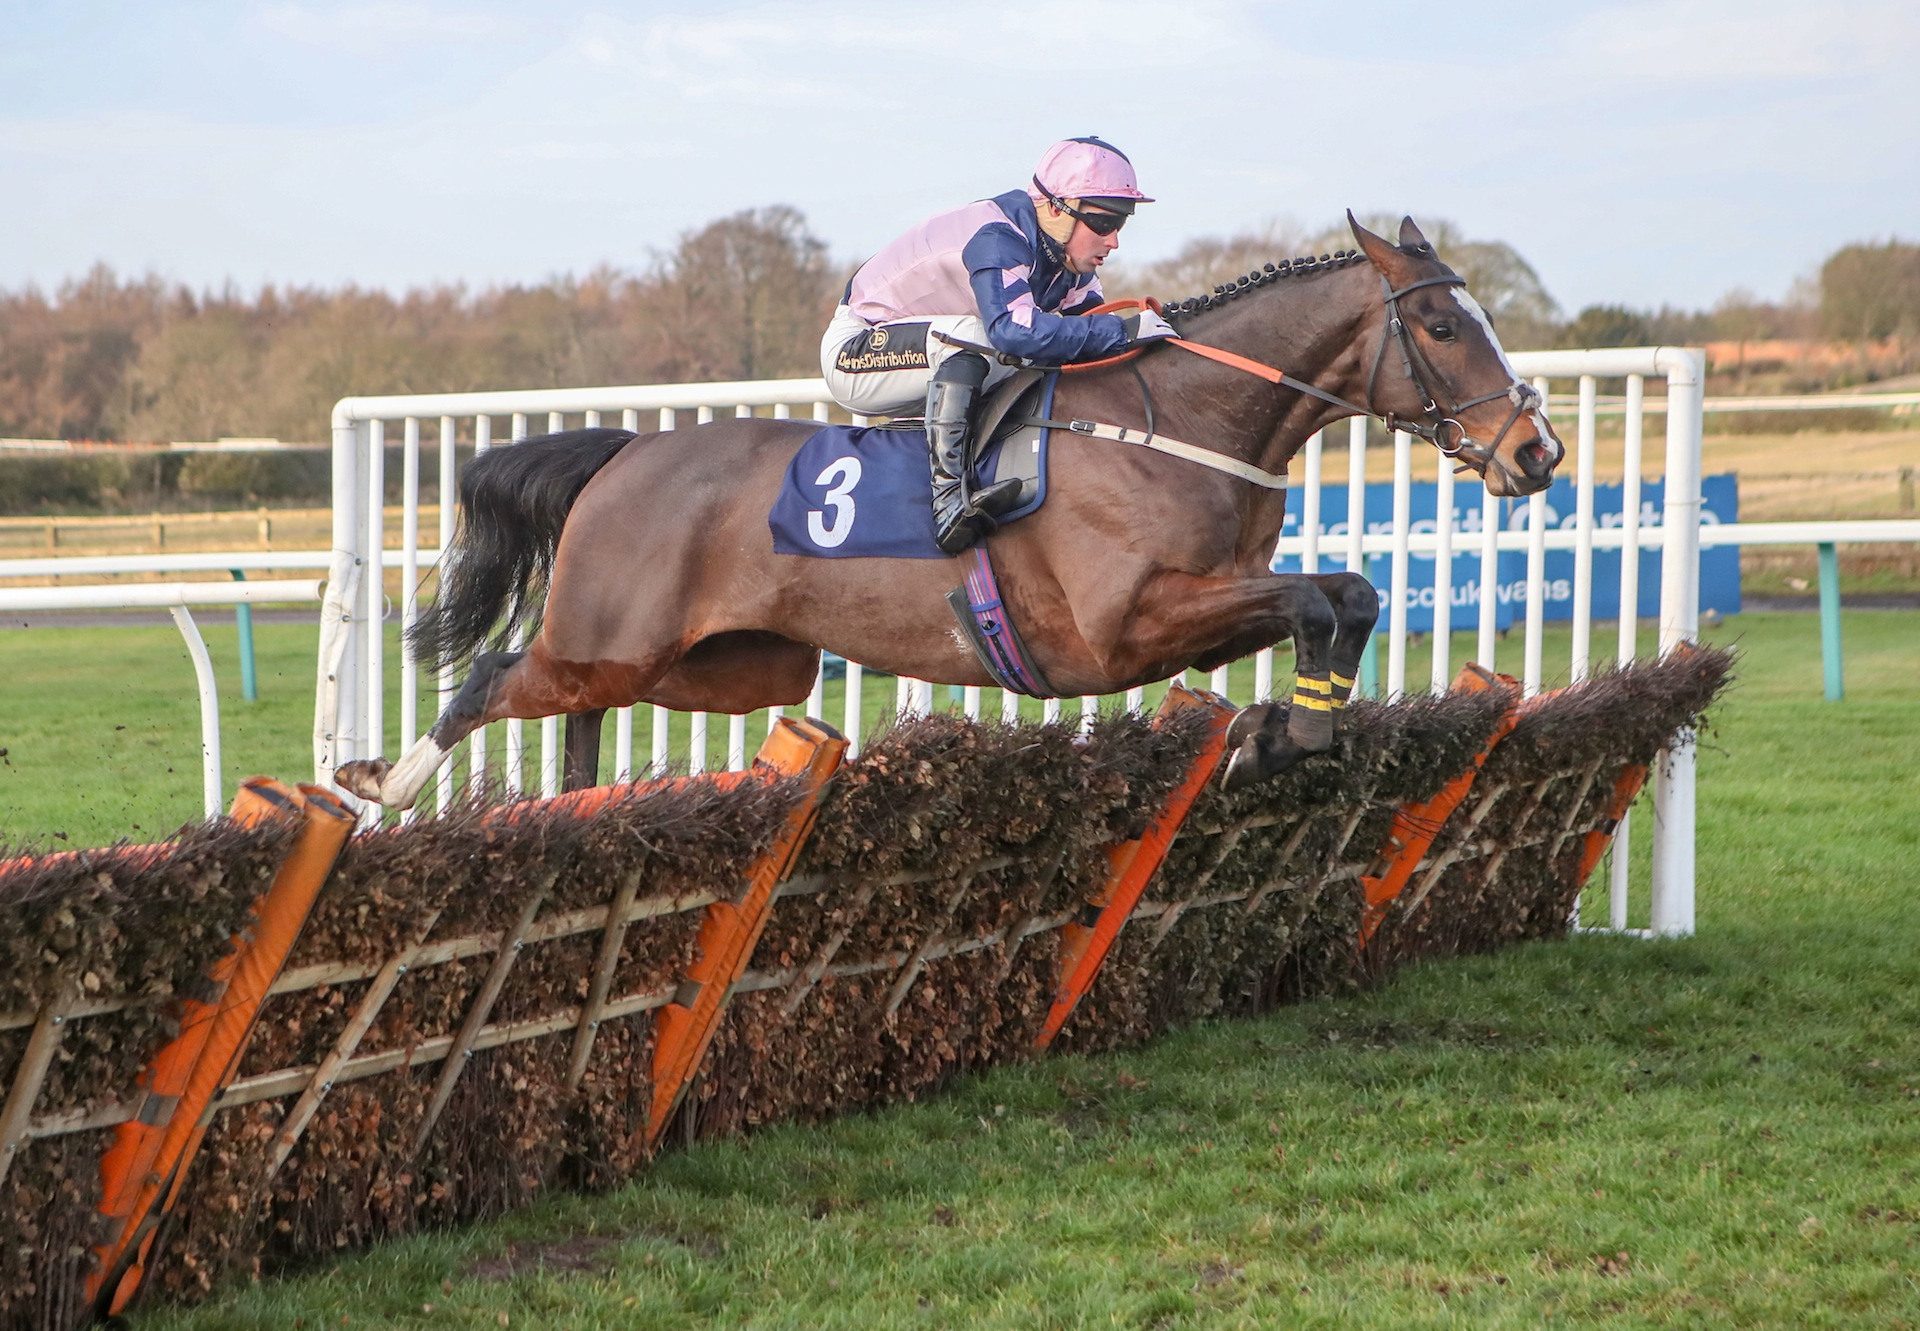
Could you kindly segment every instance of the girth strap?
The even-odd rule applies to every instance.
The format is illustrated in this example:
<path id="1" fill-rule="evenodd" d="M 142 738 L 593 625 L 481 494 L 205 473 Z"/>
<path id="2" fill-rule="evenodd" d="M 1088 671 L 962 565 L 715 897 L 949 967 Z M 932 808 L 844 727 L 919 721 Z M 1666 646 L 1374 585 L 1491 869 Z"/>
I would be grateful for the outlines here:
<path id="1" fill-rule="evenodd" d="M 1148 449 L 1207 467 L 1266 489 L 1284 490 L 1288 484 L 1286 475 L 1273 473 L 1215 451 L 1157 434 L 1105 423 L 1078 419 L 1062 420 L 1034 417 L 1021 420 L 1021 426 L 1038 426 L 1066 431 L 1077 436 L 1110 440 Z"/>
<path id="2" fill-rule="evenodd" d="M 1004 689 L 1044 699 L 1060 696 L 1026 650 L 1002 597 L 985 543 L 974 545 L 961 556 L 964 566 L 964 583 L 947 594 L 948 603 L 968 642 L 991 677 Z"/>

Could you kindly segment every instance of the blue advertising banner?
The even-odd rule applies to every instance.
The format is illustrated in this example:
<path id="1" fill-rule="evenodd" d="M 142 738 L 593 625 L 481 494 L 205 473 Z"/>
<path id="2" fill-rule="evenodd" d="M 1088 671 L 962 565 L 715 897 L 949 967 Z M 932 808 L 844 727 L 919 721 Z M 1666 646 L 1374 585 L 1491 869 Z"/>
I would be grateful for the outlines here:
<path id="1" fill-rule="evenodd" d="M 1478 486 L 1462 485 L 1455 488 L 1452 621 L 1455 631 L 1476 627 L 1479 618 L 1481 499 Z M 1741 605 L 1738 549 L 1732 546 L 1701 551 L 1700 609 L 1735 614 Z M 1499 554 L 1495 625 L 1503 631 L 1526 612 L 1526 551 L 1513 549 Z M 1322 569 L 1344 568 L 1344 540 L 1349 530 L 1346 487 L 1325 487 L 1321 496 Z M 1575 553 L 1549 550 L 1545 561 L 1544 619 L 1571 619 Z M 1417 555 L 1409 559 L 1407 623 L 1411 632 L 1428 632 L 1432 626 L 1434 559 Z M 1620 603 L 1620 556 L 1617 550 L 1594 551 L 1592 609 L 1596 619 L 1616 618 Z M 1702 525 L 1738 521 L 1737 478 L 1730 473 L 1702 478 Z M 1650 618 L 1658 613 L 1661 557 L 1657 548 L 1641 548 L 1637 615 Z M 1548 529 L 1575 526 L 1576 485 L 1570 480 L 1557 480 L 1544 495 Z M 1366 486 L 1363 515 L 1369 534 L 1391 532 L 1392 485 L 1383 483 Z M 1412 532 L 1431 533 L 1436 525 L 1438 485 L 1426 481 L 1410 487 Z M 1594 491 L 1595 523 L 1603 529 L 1623 526 L 1622 486 L 1602 483 Z M 1639 522 L 1643 531 L 1659 529 L 1664 495 L 1663 481 L 1642 482 Z M 1525 532 L 1528 519 L 1527 500 L 1502 500 L 1500 520 L 1508 530 Z M 1390 556 L 1378 554 L 1368 572 L 1381 594 L 1384 621 L 1390 590 Z M 1288 511 L 1282 537 L 1301 536 L 1299 513 Z M 1274 560 L 1275 572 L 1300 572 L 1300 559 L 1290 556 Z"/>

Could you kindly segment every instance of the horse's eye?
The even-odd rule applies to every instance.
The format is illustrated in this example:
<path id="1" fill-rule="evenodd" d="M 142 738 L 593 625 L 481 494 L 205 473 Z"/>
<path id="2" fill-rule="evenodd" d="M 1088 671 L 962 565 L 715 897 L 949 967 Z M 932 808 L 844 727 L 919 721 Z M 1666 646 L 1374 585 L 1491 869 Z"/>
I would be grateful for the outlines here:
<path id="1" fill-rule="evenodd" d="M 1455 338 L 1455 331 L 1453 325 L 1443 321 L 1430 326 L 1430 333 L 1438 342 L 1452 342 Z"/>

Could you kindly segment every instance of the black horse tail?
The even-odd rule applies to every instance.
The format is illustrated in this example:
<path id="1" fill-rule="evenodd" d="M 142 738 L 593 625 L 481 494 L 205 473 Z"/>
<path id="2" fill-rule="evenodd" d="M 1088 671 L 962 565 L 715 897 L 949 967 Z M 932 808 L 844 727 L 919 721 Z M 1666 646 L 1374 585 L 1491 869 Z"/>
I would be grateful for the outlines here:
<path id="1" fill-rule="evenodd" d="M 632 431 L 594 427 L 531 438 L 484 452 L 466 466 L 459 483 L 460 516 L 456 550 L 442 558 L 438 597 L 407 631 L 407 644 L 418 664 L 434 670 L 469 658 L 499 625 L 501 635 L 536 624 L 565 519 L 584 486 L 636 435 Z"/>

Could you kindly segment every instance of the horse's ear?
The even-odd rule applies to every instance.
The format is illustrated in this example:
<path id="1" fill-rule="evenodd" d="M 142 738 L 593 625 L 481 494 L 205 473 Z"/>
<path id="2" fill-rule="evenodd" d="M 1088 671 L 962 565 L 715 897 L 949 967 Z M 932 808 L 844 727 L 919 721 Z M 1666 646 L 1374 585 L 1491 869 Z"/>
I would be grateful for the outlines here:
<path id="1" fill-rule="evenodd" d="M 1349 208 L 1347 215 L 1349 226 L 1362 251 L 1379 271 L 1386 275 L 1404 266 L 1404 258 L 1389 241 L 1363 227 Z"/>
<path id="2" fill-rule="evenodd" d="M 1434 252 L 1431 245 L 1424 236 L 1410 215 L 1403 217 L 1399 233 L 1399 243 L 1402 248 L 1413 253 L 1432 256 Z"/>

